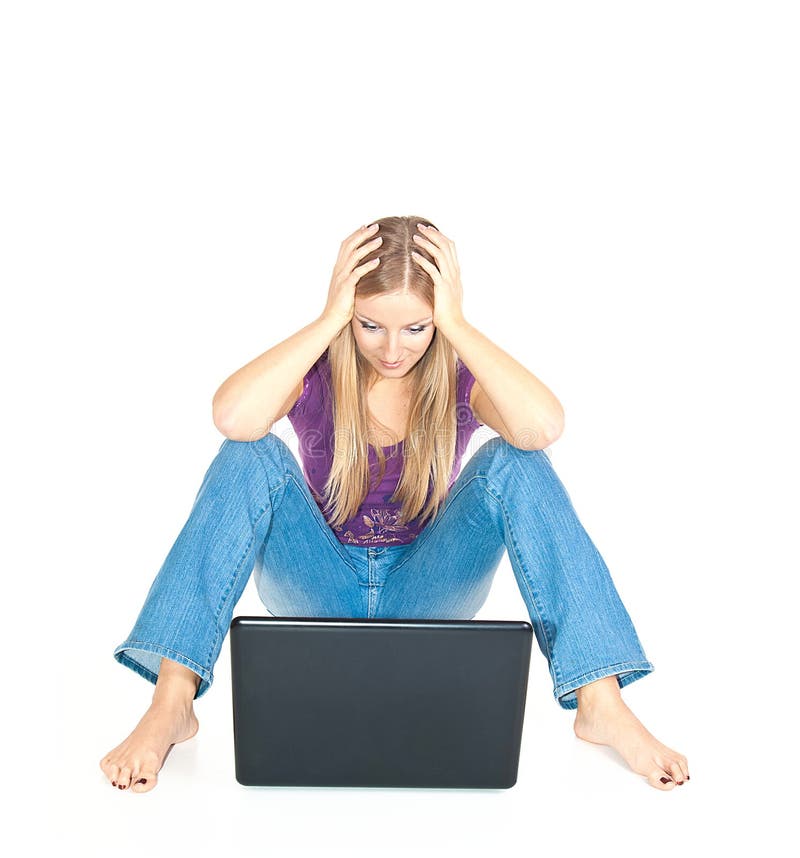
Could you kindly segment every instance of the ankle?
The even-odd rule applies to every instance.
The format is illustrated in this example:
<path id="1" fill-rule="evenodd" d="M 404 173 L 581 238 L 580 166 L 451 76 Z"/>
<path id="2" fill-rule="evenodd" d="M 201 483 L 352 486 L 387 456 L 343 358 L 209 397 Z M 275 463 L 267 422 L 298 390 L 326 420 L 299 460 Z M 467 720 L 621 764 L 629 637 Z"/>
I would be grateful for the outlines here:
<path id="1" fill-rule="evenodd" d="M 589 683 L 576 689 L 576 696 L 579 709 L 595 708 L 601 706 L 619 704 L 622 700 L 616 674 Z"/>
<path id="2" fill-rule="evenodd" d="M 187 713 L 193 711 L 193 695 L 190 693 L 180 693 L 174 689 L 160 690 L 154 692 L 150 706 L 151 710 L 176 712 L 181 711 Z"/>
<path id="3" fill-rule="evenodd" d="M 163 657 L 153 696 L 153 705 L 174 707 L 179 706 L 190 709 L 200 683 L 200 676 L 190 669 Z"/>

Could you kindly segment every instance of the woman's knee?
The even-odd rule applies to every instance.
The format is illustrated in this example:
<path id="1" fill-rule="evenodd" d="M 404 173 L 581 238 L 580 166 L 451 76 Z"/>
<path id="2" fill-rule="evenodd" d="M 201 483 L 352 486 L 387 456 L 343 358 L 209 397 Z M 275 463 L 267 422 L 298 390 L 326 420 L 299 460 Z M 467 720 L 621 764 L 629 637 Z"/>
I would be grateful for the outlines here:
<path id="1" fill-rule="evenodd" d="M 288 453 L 291 455 L 291 451 L 285 442 L 274 431 L 270 431 L 262 437 L 249 441 L 237 441 L 230 439 L 226 439 L 223 443 L 223 447 L 227 446 L 238 451 L 245 452 L 249 455 L 264 455 L 267 451 L 278 450 L 281 454 Z"/>
<path id="2" fill-rule="evenodd" d="M 217 457 L 223 464 L 242 470 L 249 468 L 263 469 L 277 468 L 281 471 L 297 465 L 296 460 L 287 444 L 272 431 L 262 437 L 251 441 L 239 441 L 226 438 L 219 450 Z"/>
<path id="3" fill-rule="evenodd" d="M 547 458 L 543 449 L 528 450 L 515 446 L 499 435 L 491 438 L 484 442 L 474 455 L 488 461 L 501 460 L 507 460 L 527 462 L 539 462 L 543 458 Z"/>
<path id="4" fill-rule="evenodd" d="M 504 479 L 519 476 L 532 476 L 536 478 L 551 478 L 554 474 L 550 459 L 543 449 L 527 450 L 514 446 L 501 436 L 495 436 L 486 441 L 476 452 L 468 464 L 470 468 L 489 477 L 496 476 Z"/>

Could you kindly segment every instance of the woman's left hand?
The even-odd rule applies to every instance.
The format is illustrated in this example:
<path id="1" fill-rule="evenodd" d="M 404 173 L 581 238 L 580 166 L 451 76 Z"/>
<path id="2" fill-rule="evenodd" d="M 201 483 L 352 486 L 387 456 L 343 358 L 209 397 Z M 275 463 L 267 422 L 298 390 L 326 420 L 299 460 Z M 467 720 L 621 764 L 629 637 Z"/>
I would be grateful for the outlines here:
<path id="1" fill-rule="evenodd" d="M 428 252 L 435 259 L 435 265 L 419 253 L 412 251 L 412 257 L 429 273 L 434 284 L 434 304 L 433 323 L 445 333 L 448 326 L 465 322 L 462 307 L 463 292 L 454 242 L 433 227 L 424 227 L 418 223 L 418 233 L 413 236 L 413 240 Z"/>

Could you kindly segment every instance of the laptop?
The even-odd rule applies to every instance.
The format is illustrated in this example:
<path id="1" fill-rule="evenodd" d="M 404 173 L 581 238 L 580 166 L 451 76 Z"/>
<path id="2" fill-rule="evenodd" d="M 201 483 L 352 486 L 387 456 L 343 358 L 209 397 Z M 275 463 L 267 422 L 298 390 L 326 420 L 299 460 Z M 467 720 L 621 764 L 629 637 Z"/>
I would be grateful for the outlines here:
<path id="1" fill-rule="evenodd" d="M 318 786 L 506 789 L 516 784 L 532 642 L 532 626 L 526 621 L 503 621 L 236 616 L 230 626 L 231 672 L 236 780 L 245 786 Z"/>

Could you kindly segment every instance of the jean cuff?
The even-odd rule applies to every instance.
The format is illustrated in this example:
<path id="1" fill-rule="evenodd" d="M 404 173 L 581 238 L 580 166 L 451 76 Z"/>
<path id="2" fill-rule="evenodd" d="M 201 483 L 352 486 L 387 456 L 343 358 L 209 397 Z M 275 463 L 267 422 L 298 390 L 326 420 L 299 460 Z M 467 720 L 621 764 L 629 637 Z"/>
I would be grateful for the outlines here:
<path id="1" fill-rule="evenodd" d="M 653 663 L 646 661 L 632 661 L 619 663 L 594 670 L 568 681 L 560 683 L 554 687 L 554 696 L 561 707 L 570 710 L 578 709 L 578 703 L 575 689 L 589 683 L 608 676 L 617 675 L 618 683 L 620 689 L 654 671 Z"/>
<path id="2" fill-rule="evenodd" d="M 161 645 L 142 641 L 127 640 L 115 649 L 113 655 L 118 662 L 128 667 L 152 683 L 156 684 L 162 656 L 181 664 L 187 667 L 200 676 L 201 680 L 194 699 L 201 697 L 208 689 L 213 682 L 213 673 L 182 654 Z M 138 657 L 133 657 L 132 652 L 136 652 Z"/>

